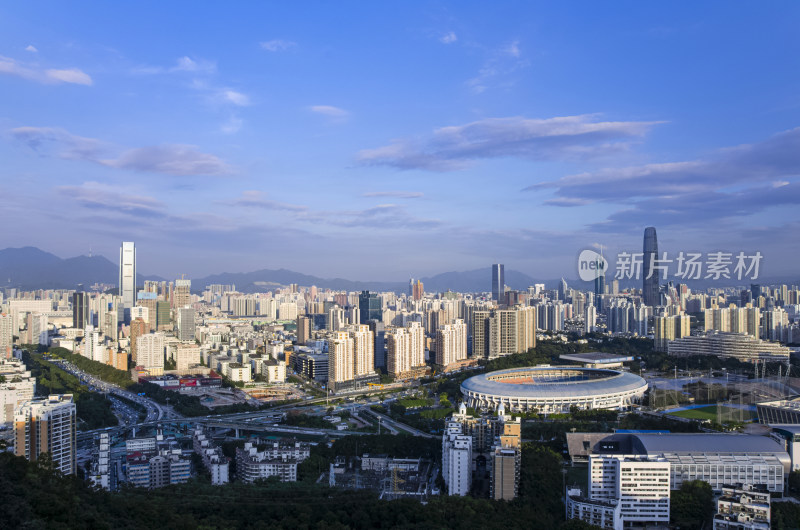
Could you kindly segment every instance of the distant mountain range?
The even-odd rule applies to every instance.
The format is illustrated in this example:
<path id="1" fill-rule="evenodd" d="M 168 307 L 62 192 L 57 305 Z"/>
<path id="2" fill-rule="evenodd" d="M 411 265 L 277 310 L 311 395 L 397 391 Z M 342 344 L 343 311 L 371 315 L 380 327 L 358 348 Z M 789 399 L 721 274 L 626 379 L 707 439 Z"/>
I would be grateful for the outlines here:
<path id="1" fill-rule="evenodd" d="M 14 287 L 25 290 L 40 289 L 76 289 L 81 284 L 85 289 L 96 283 L 118 284 L 118 265 L 101 256 L 80 256 L 64 259 L 34 247 L 0 249 L 0 287 Z M 192 279 L 193 290 L 202 291 L 209 284 L 234 284 L 241 293 L 260 292 L 294 283 L 304 286 L 315 285 L 320 288 L 354 291 L 364 290 L 406 292 L 408 288 L 408 281 L 356 281 L 339 278 L 324 278 L 282 269 L 264 269 L 245 273 L 223 273 Z M 420 278 L 427 291 L 436 292 L 450 290 L 464 292 L 483 292 L 491 290 L 491 272 L 490 267 L 462 272 L 448 272 L 429 277 Z M 524 289 L 535 283 L 544 283 L 549 287 L 555 287 L 557 280 L 546 281 L 536 280 L 521 272 L 505 270 L 506 285 L 514 289 Z M 138 274 L 136 283 L 141 286 L 145 280 L 161 281 L 165 278 Z"/>
<path id="2" fill-rule="evenodd" d="M 87 289 L 95 283 L 117 285 L 120 267 L 102 256 L 80 256 L 64 259 L 34 247 L 0 249 L 0 287 L 15 287 L 23 290 L 44 289 L 77 289 L 80 285 Z M 137 274 L 137 284 L 142 285 L 146 279 L 162 280 L 162 278 Z"/>
<path id="3" fill-rule="evenodd" d="M 101 256 L 80 256 L 64 259 L 34 247 L 0 249 L 0 287 L 15 287 L 23 290 L 44 289 L 76 289 L 80 285 L 87 288 L 96 283 L 116 285 L 118 281 L 118 265 Z M 277 287 L 293 284 L 338 290 L 357 291 L 361 290 L 407 292 L 409 281 L 356 281 L 339 278 L 329 279 L 282 269 L 264 269 L 245 273 L 222 273 L 200 278 L 192 278 L 193 291 L 200 292 L 209 284 L 234 284 L 238 291 L 246 293 L 263 292 Z M 491 267 L 486 267 L 469 271 L 447 272 L 428 277 L 419 278 L 428 292 L 443 292 L 449 290 L 460 292 L 487 292 L 491 290 Z M 505 284 L 512 289 L 524 289 L 537 283 L 544 283 L 547 289 L 557 288 L 559 279 L 536 279 L 521 272 L 505 269 Z M 755 282 L 764 285 L 784 283 L 792 284 L 798 281 L 782 278 L 762 278 Z M 570 287 L 585 290 L 593 290 L 593 283 L 567 279 Z M 688 283 L 691 288 L 722 287 L 721 282 L 701 281 Z M 137 274 L 137 285 L 142 285 L 145 280 L 164 281 L 162 277 Z M 640 282 L 621 282 L 621 287 L 640 286 Z M 733 282 L 724 285 L 748 285 L 751 281 Z M 613 275 L 612 270 L 607 280 L 610 285 Z"/>

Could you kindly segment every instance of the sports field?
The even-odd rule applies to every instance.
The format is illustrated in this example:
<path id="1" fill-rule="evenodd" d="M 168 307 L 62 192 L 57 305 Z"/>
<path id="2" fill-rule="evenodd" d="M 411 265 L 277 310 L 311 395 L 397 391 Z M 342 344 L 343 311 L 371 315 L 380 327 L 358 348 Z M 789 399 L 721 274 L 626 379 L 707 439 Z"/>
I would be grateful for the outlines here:
<path id="1" fill-rule="evenodd" d="M 694 408 L 687 410 L 678 411 L 669 413 L 671 415 L 689 419 L 717 421 L 717 405 L 709 405 L 702 407 Z M 741 410 L 736 408 L 726 407 L 723 406 L 721 412 L 722 420 L 734 420 L 738 421 L 740 417 L 744 421 L 748 421 L 754 418 L 755 414 L 749 410 Z"/>

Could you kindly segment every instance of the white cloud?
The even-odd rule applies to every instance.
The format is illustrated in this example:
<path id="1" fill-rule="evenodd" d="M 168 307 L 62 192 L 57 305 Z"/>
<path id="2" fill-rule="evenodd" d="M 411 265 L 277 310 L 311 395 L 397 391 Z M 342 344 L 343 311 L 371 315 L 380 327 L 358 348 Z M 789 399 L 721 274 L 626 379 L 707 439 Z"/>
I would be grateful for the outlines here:
<path id="1" fill-rule="evenodd" d="M 386 191 L 382 192 L 367 192 L 362 194 L 363 197 L 388 197 L 409 199 L 420 198 L 425 195 L 421 192 L 390 191 Z"/>
<path id="2" fill-rule="evenodd" d="M 101 160 L 96 161 L 110 167 L 181 176 L 190 176 L 199 175 L 218 176 L 230 173 L 228 166 L 220 159 L 214 155 L 200 152 L 196 146 L 181 144 L 163 144 L 155 146 L 149 146 L 127 150 L 116 158 Z"/>
<path id="3" fill-rule="evenodd" d="M 346 117 L 350 114 L 345 110 L 334 106 L 324 105 L 316 105 L 310 107 L 310 111 L 317 113 L 327 116 L 331 117 L 340 118 Z"/>
<path id="4" fill-rule="evenodd" d="M 86 85 L 92 85 L 92 80 L 90 76 L 81 70 L 76 68 L 64 69 L 48 69 L 42 70 L 32 66 L 27 66 L 20 62 L 7 57 L 0 56 L 0 74 L 14 75 L 29 80 L 45 84 L 57 84 L 64 83 Z"/>
<path id="5" fill-rule="evenodd" d="M 225 101 L 232 103 L 238 106 L 247 106 L 250 104 L 250 100 L 248 96 L 240 92 L 230 89 L 224 89 L 220 94 L 221 98 Z"/>
<path id="6" fill-rule="evenodd" d="M 90 76 L 79 69 L 73 68 L 71 69 L 50 69 L 45 71 L 46 76 L 59 82 L 87 85 L 87 86 L 92 85 L 92 80 Z"/>
<path id="7" fill-rule="evenodd" d="M 440 42 L 445 44 L 449 44 L 453 43 L 457 41 L 457 35 L 452 31 L 451 31 L 441 36 L 439 40 Z"/>
<path id="8" fill-rule="evenodd" d="M 216 64 L 212 62 L 203 60 L 194 60 L 187 56 L 185 56 L 177 59 L 175 66 L 170 69 L 171 72 L 203 72 L 210 73 L 216 71 Z"/>
<path id="9" fill-rule="evenodd" d="M 263 49 L 272 52 L 284 51 L 297 45 L 295 42 L 279 39 L 276 39 L 264 42 L 261 42 L 260 45 Z"/>
<path id="10" fill-rule="evenodd" d="M 231 173 L 231 168 L 223 161 L 214 155 L 199 151 L 196 146 L 180 144 L 164 144 L 124 150 L 121 154 L 114 156 L 114 152 L 120 150 L 99 140 L 74 135 L 60 128 L 40 127 L 19 127 L 10 131 L 14 138 L 24 143 L 39 154 L 45 154 L 47 144 L 57 145 L 57 157 L 73 160 L 84 160 L 109 167 L 180 176 L 202 175 L 219 176 Z"/>
<path id="11" fill-rule="evenodd" d="M 396 140 L 386 146 L 359 151 L 357 158 L 362 164 L 391 166 L 401 169 L 423 169 L 435 171 L 450 171 L 464 168 L 479 159 L 513 157 L 535 160 L 567 160 L 592 158 L 626 149 L 631 140 L 642 136 L 658 122 L 600 122 L 592 114 L 544 119 L 529 119 L 521 117 L 484 119 L 459 126 L 436 128 L 428 138 L 421 140 Z"/>
<path id="12" fill-rule="evenodd" d="M 71 201 L 93 210 L 109 210 L 115 213 L 121 213 L 137 217 L 149 218 L 166 216 L 166 208 L 163 203 L 151 197 L 139 195 L 121 190 L 116 186 L 112 187 L 101 183 L 89 181 L 77 186 L 61 186 L 55 189 Z"/>
<path id="13" fill-rule="evenodd" d="M 28 45 L 25 49 L 25 51 L 31 52 L 34 53 L 38 52 L 38 49 L 32 45 Z"/>

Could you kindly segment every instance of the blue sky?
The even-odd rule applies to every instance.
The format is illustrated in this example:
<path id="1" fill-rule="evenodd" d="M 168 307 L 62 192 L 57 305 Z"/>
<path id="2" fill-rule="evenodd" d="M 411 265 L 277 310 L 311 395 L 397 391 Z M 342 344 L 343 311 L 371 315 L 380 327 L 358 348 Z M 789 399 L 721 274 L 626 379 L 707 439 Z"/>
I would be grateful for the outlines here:
<path id="1" fill-rule="evenodd" d="M 539 278 L 575 277 L 579 250 L 601 244 L 610 252 L 640 250 L 644 226 L 657 226 L 662 251 L 762 251 L 762 275 L 794 274 L 800 253 L 797 206 L 800 201 L 800 52 L 797 34 L 800 6 L 793 2 L 624 2 L 612 3 L 456 2 L 162 3 L 21 2 L 0 6 L 0 182 L 5 224 L 0 247 L 33 245 L 66 257 L 94 251 L 115 260 L 120 240 L 137 241 L 140 271 L 168 276 L 283 267 L 325 277 L 396 280 L 501 263 Z"/>

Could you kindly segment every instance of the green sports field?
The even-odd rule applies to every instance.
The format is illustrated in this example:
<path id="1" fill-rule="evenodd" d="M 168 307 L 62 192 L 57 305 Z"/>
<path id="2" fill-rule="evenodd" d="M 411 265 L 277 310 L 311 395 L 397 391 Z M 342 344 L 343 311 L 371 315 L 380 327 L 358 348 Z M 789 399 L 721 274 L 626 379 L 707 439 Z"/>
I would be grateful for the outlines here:
<path id="1" fill-rule="evenodd" d="M 702 407 L 669 413 L 669 415 L 691 419 L 717 421 L 717 405 L 710 405 Z M 738 420 L 740 413 L 739 409 L 727 407 L 722 407 L 722 411 L 723 421 L 728 418 Z M 752 411 L 745 410 L 741 412 L 741 417 L 743 421 L 747 421 L 753 419 L 755 415 Z"/>

